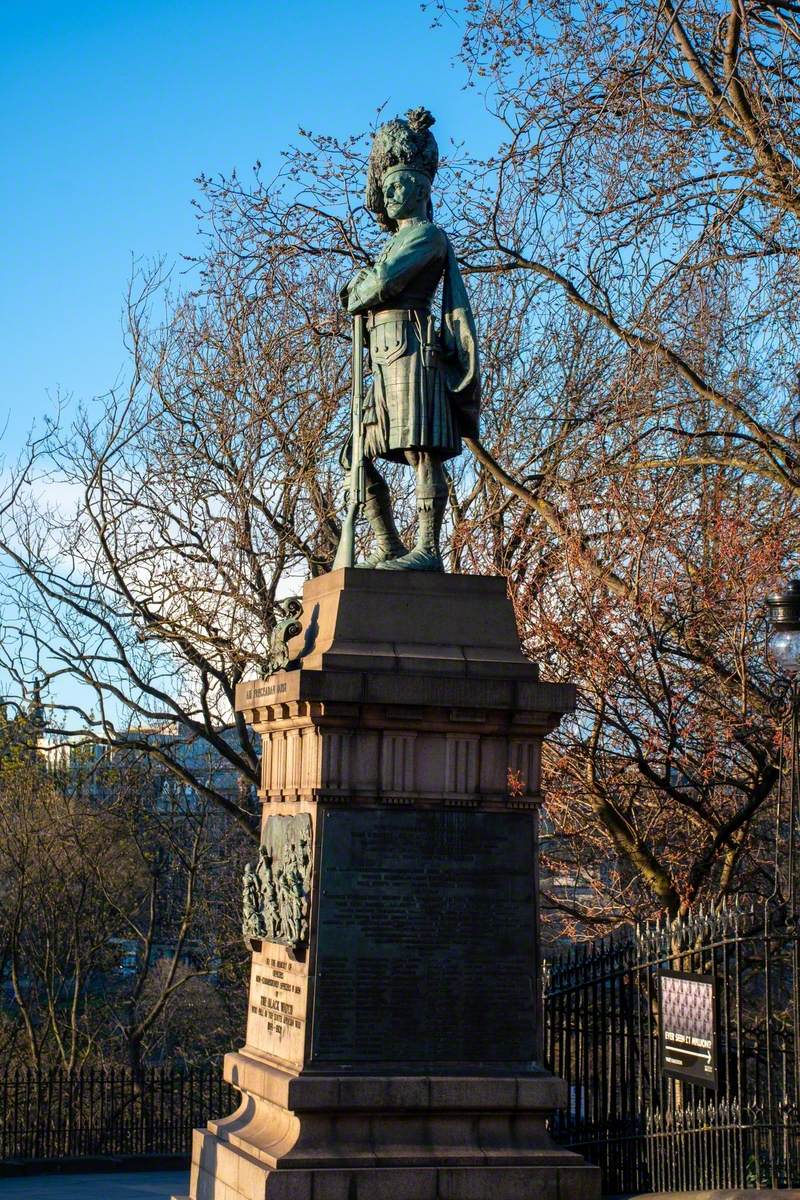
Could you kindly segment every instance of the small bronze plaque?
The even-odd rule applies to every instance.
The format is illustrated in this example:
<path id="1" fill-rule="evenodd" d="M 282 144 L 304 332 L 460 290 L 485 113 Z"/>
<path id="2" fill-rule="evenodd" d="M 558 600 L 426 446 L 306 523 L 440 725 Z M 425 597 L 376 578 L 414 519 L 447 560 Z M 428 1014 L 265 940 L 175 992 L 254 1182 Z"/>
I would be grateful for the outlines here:
<path id="1" fill-rule="evenodd" d="M 530 812 L 363 810 L 325 812 L 321 864 L 313 1059 L 318 1062 L 423 1064 L 458 1063 L 468 1065 L 531 1062 L 535 1056 L 536 899 L 534 889 L 534 818 Z"/>

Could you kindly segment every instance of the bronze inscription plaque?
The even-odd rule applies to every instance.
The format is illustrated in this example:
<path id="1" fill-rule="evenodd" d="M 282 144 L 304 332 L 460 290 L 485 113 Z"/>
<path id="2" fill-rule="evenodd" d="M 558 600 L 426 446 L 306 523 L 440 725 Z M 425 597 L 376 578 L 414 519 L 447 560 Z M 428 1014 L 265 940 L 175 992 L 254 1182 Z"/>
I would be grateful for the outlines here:
<path id="1" fill-rule="evenodd" d="M 531 1062 L 535 1056 L 536 898 L 534 892 L 534 816 L 528 812 L 363 810 L 328 810 L 324 817 L 321 864 L 316 995 L 312 1042 L 314 1061 L 346 1063 L 462 1063 L 466 1065 Z"/>
<path id="2" fill-rule="evenodd" d="M 247 1031 L 247 1045 L 257 1050 L 288 1061 L 299 1068 L 303 1064 L 305 1043 L 307 982 L 305 964 L 290 959 L 285 946 L 268 944 L 265 954 L 255 955 L 252 962 Z"/>

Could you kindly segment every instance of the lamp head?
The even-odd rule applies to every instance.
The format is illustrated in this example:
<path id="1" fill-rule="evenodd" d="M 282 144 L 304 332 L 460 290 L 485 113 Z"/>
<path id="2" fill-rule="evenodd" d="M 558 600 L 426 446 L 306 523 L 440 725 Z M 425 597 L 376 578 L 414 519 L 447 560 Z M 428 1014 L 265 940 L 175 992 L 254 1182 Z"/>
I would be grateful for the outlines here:
<path id="1" fill-rule="evenodd" d="M 783 673 L 792 678 L 800 672 L 800 579 L 792 579 L 783 591 L 773 593 L 767 597 L 770 623 L 773 631 L 769 644 L 770 652 Z"/>

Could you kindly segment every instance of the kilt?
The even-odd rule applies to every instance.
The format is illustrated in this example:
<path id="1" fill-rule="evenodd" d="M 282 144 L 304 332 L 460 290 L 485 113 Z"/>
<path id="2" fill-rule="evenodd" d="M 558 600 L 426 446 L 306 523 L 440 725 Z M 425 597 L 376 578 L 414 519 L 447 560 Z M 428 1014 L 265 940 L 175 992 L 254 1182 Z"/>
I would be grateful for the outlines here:
<path id="1" fill-rule="evenodd" d="M 363 414 L 365 455 L 369 458 L 379 458 L 405 463 L 405 450 L 433 451 L 444 460 L 461 453 L 461 438 L 452 410 L 441 365 L 437 334 L 433 319 L 427 311 L 418 309 L 376 311 L 368 315 L 369 346 L 372 369 L 372 383 L 365 396 Z"/>

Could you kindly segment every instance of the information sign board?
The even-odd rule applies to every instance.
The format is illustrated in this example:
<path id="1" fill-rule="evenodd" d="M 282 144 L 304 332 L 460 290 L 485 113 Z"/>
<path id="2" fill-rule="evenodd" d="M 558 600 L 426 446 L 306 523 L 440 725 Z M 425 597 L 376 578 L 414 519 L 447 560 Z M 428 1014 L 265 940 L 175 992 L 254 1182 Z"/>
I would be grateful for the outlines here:
<path id="1" fill-rule="evenodd" d="M 711 976 L 664 970 L 659 974 L 659 1022 L 661 1034 L 661 1062 L 664 1073 L 683 1080 L 710 1088 L 717 1088 L 717 1057 L 714 982 Z"/>

